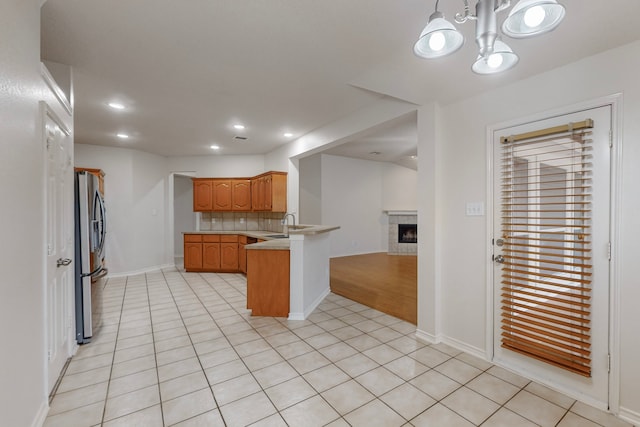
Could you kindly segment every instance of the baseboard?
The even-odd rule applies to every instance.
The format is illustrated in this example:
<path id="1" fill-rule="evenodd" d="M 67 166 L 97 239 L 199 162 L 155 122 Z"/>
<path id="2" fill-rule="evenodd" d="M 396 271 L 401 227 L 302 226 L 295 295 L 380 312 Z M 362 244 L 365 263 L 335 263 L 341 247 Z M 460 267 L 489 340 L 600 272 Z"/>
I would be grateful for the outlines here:
<path id="1" fill-rule="evenodd" d="M 441 341 L 434 335 L 428 333 L 419 329 L 416 329 L 415 335 L 417 339 L 425 343 L 430 344 L 435 344 Z"/>
<path id="2" fill-rule="evenodd" d="M 319 305 L 329 294 L 330 292 L 330 288 L 329 286 L 307 307 L 304 311 L 304 318 L 306 319 Z"/>
<path id="3" fill-rule="evenodd" d="M 293 313 L 289 313 L 288 320 L 305 320 L 304 313 L 300 312 L 297 312 Z"/>
<path id="4" fill-rule="evenodd" d="M 41 405 L 37 412 L 31 425 L 33 427 L 41 427 L 43 426 L 47 416 L 49 409 L 48 399 L 44 399 L 44 400 Z"/>
<path id="5" fill-rule="evenodd" d="M 175 268 L 175 264 L 171 263 L 162 265 L 154 266 L 138 270 L 126 272 L 112 273 L 107 274 L 107 278 L 116 278 L 135 275 L 147 273 L 169 268 Z"/>
<path id="6" fill-rule="evenodd" d="M 490 362 L 487 358 L 487 356 L 484 350 L 474 346 L 472 346 L 458 340 L 446 336 L 442 338 L 441 342 L 464 352 L 472 355 L 481 359 L 486 360 Z"/>
<path id="7" fill-rule="evenodd" d="M 290 312 L 287 320 L 305 320 L 331 292 L 330 288 L 328 288 L 320 294 L 303 312 Z"/>
<path id="8" fill-rule="evenodd" d="M 623 408 L 620 408 L 618 415 L 619 418 L 630 423 L 635 426 L 640 426 L 640 413 Z"/>

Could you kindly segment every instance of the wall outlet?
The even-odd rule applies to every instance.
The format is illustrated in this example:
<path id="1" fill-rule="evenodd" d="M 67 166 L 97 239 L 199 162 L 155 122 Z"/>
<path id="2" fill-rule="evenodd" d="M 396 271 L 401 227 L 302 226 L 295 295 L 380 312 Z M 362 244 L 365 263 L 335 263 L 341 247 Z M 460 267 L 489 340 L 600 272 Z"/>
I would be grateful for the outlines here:
<path id="1" fill-rule="evenodd" d="M 239 220 L 240 224 L 246 223 L 245 222 L 245 218 L 243 217 L 242 216 Z"/>

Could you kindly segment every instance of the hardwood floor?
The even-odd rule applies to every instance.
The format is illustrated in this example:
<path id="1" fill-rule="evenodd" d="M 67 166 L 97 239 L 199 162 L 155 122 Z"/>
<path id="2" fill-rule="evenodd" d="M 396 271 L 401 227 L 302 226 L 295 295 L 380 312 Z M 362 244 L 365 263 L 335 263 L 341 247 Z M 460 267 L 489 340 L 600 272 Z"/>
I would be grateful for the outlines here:
<path id="1" fill-rule="evenodd" d="M 368 254 L 334 258 L 330 259 L 330 286 L 332 292 L 412 323 L 417 324 L 417 256 L 405 256 L 389 255 L 385 253 Z"/>

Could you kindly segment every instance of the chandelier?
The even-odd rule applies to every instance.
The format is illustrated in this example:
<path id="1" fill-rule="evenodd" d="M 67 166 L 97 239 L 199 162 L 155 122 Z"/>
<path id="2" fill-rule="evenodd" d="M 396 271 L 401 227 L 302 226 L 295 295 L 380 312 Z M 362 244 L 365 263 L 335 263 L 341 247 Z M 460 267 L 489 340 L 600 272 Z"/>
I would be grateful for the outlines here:
<path id="1" fill-rule="evenodd" d="M 471 69 L 478 74 L 495 74 L 509 69 L 517 64 L 519 58 L 507 44 L 501 40 L 498 34 L 498 23 L 497 14 L 511 6 L 511 0 L 477 0 L 475 15 L 471 12 L 468 0 L 464 0 L 464 12 L 455 14 L 455 23 L 462 24 L 471 20 L 476 21 L 476 34 L 475 39 L 479 49 L 478 55 Z M 556 28 L 565 16 L 565 8 L 555 0 L 520 0 L 512 9 L 502 25 L 502 33 L 512 38 L 528 38 L 548 32 Z M 442 57 L 451 54 L 460 49 L 464 42 L 464 37 L 452 24 L 444 18 L 444 14 L 438 11 L 439 0 L 436 0 L 435 11 L 429 18 L 428 22 L 414 46 L 414 53 L 420 57 L 430 59 Z"/>

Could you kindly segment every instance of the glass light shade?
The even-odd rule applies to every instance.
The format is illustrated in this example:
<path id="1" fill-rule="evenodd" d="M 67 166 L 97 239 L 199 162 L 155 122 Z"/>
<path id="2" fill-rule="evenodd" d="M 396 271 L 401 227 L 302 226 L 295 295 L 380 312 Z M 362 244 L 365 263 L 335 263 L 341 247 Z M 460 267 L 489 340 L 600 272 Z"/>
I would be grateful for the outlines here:
<path id="1" fill-rule="evenodd" d="M 485 75 L 499 73 L 507 70 L 515 66 L 519 60 L 519 58 L 508 45 L 500 40 L 495 40 L 493 52 L 485 57 L 479 55 L 472 67 L 473 73 Z"/>
<path id="2" fill-rule="evenodd" d="M 441 12 L 436 12 L 430 17 L 428 22 L 414 46 L 414 53 L 420 57 L 429 59 L 442 57 L 450 54 L 458 50 L 464 44 L 464 37 L 450 22 L 446 20 Z"/>
<path id="3" fill-rule="evenodd" d="M 502 25 L 502 30 L 505 35 L 514 38 L 525 38 L 534 36 L 548 32 L 556 28 L 564 18 L 565 14 L 565 8 L 555 0 L 521 0 L 515 5 Z"/>

